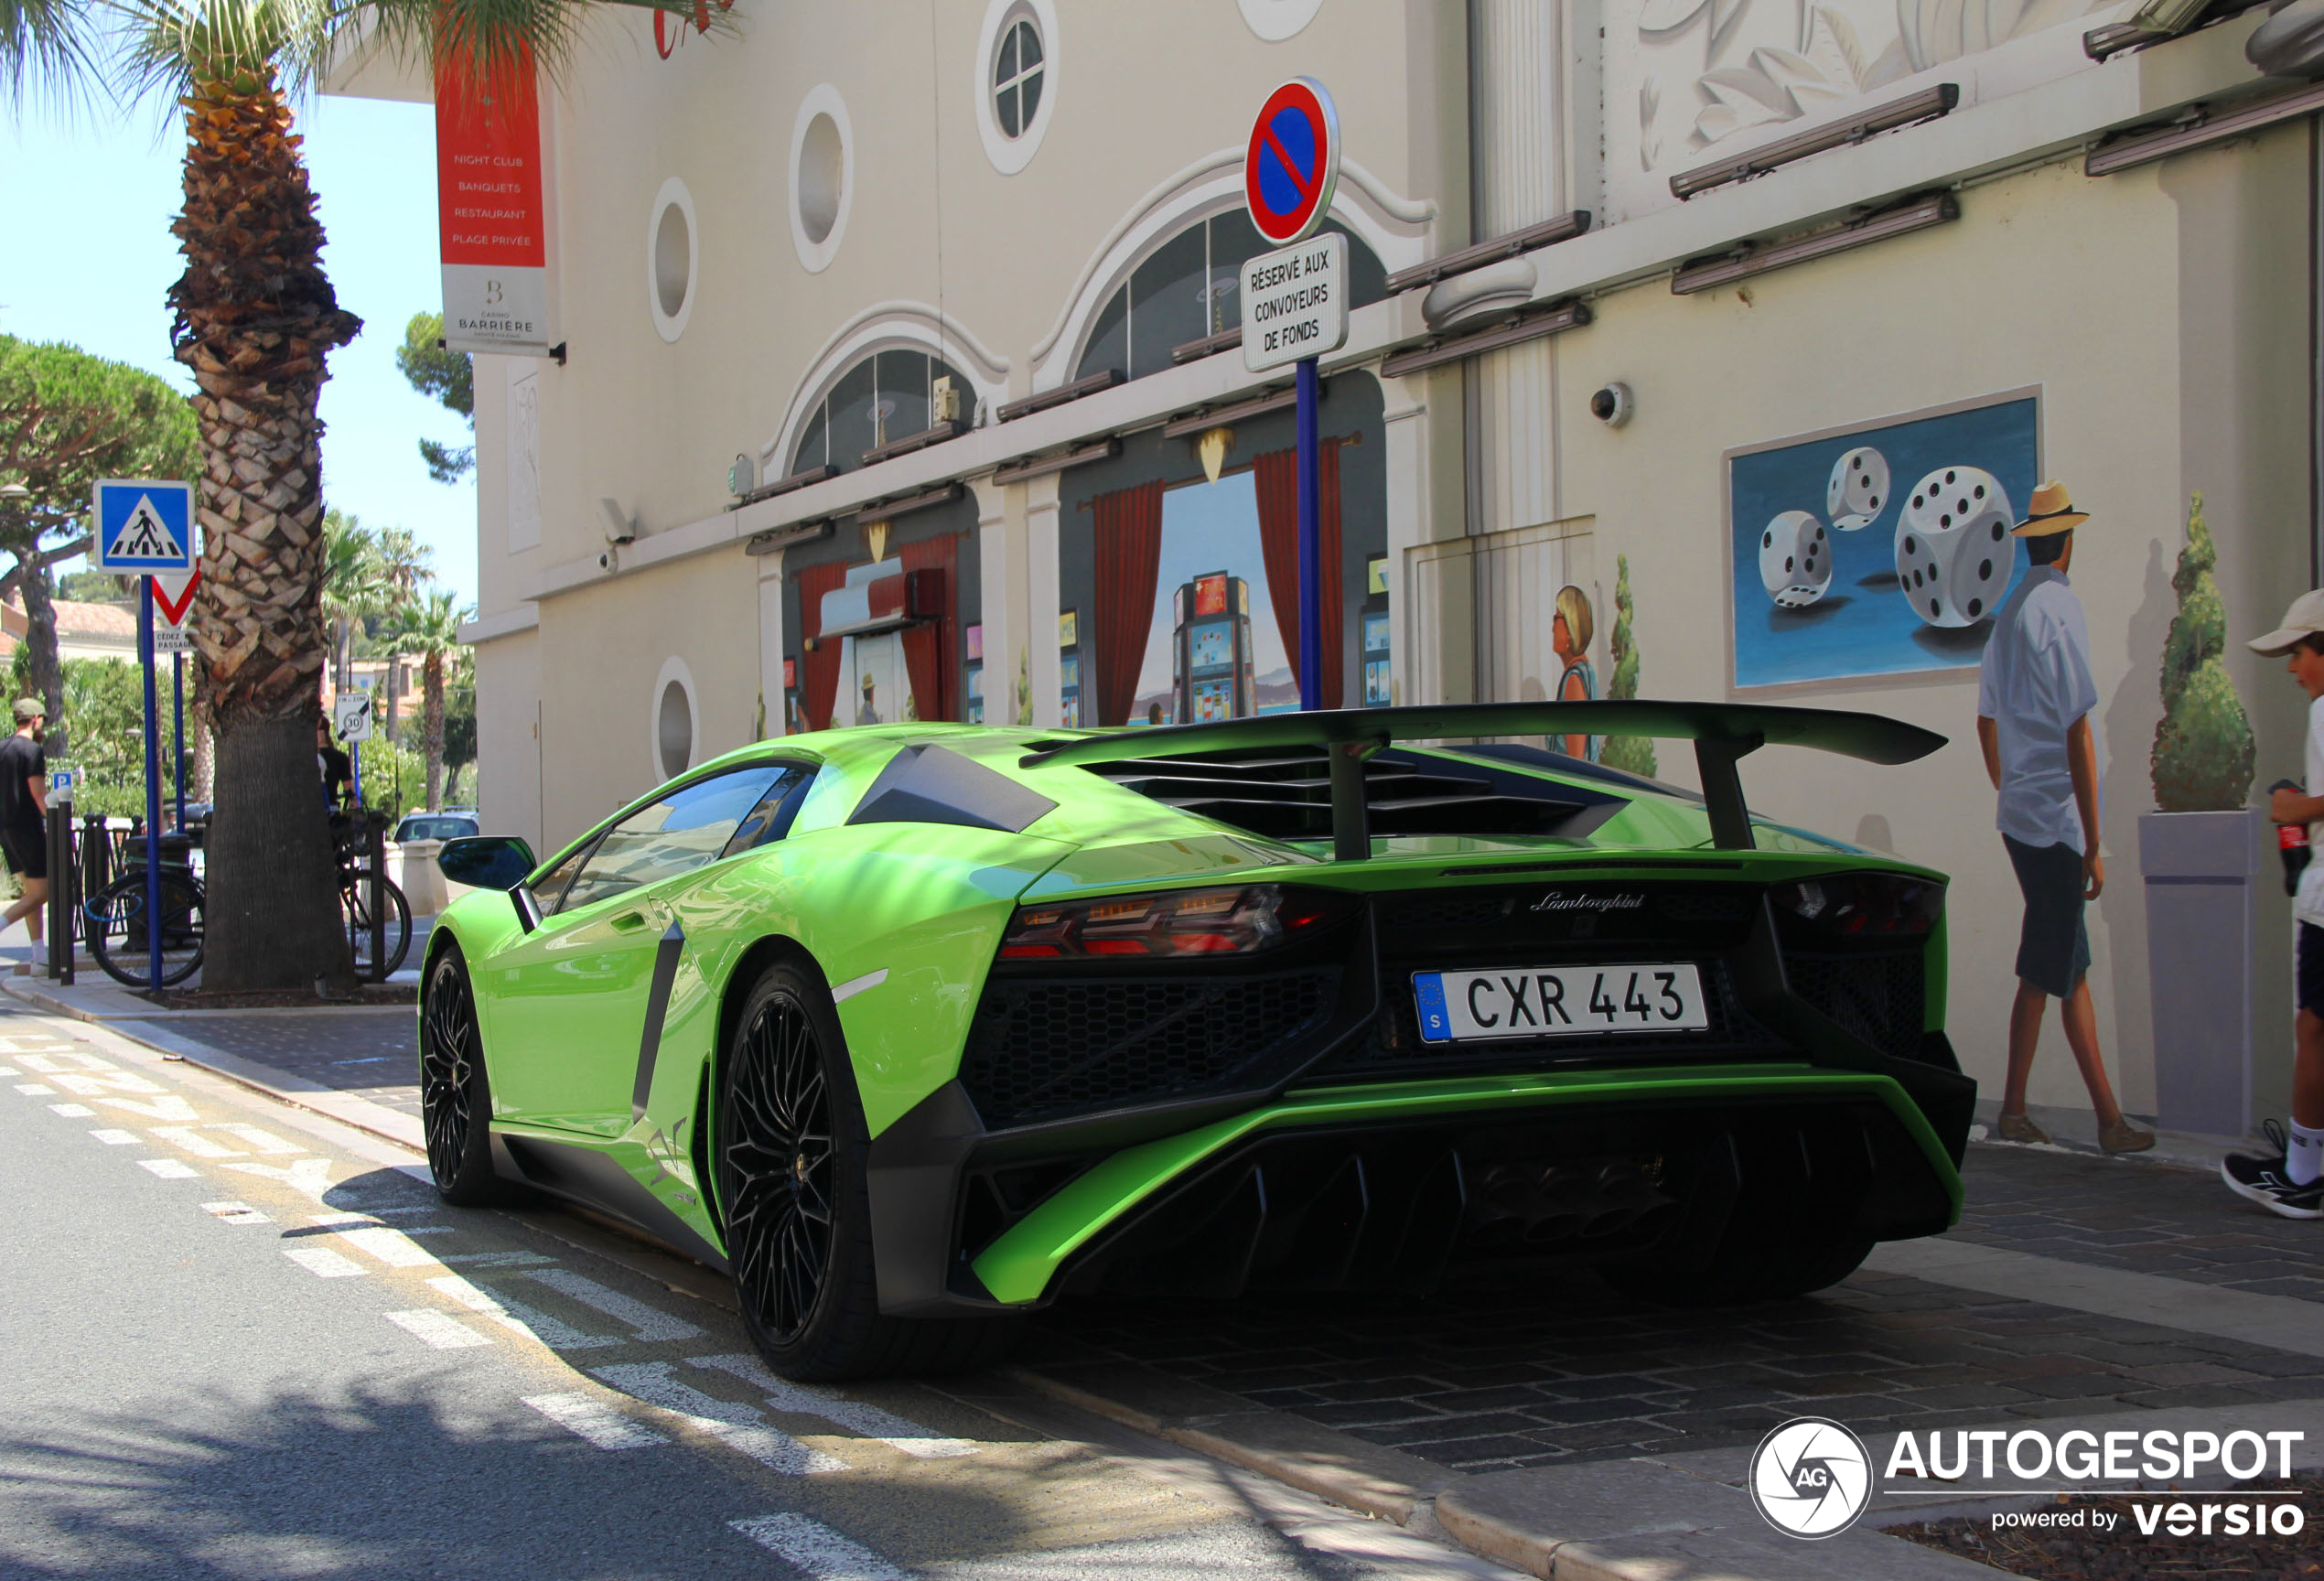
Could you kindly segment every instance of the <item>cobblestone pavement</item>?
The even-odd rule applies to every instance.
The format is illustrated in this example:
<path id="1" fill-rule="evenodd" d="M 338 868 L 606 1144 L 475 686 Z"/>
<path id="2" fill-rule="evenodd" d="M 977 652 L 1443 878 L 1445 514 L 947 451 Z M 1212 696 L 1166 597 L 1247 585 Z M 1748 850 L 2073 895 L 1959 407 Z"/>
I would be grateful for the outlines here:
<path id="1" fill-rule="evenodd" d="M 1812 1413 L 1845 1421 L 1859 1432 L 1991 1425 L 1998 1419 L 2324 1397 L 2324 1359 L 1868 1271 L 1818 1296 L 1738 1311 L 1676 1311 L 1628 1301 L 1585 1275 L 1547 1293 L 1446 1296 L 1422 1304 L 1358 1306 L 1342 1297 L 1230 1305 L 1063 1303 L 1042 1322 L 1028 1361 L 1133 1361 L 1464 1470 L 1485 1470 L 1748 1444 L 1787 1417 Z M 2274 1221 L 2192 1171 L 1978 1146 L 1966 1167 L 1975 1238 L 1985 1243 L 2189 1278 L 2297 1257 L 2304 1231 L 2312 1265 L 2324 1226 Z M 2275 1274 L 2247 1287 L 2279 1294 Z M 2243 1264 L 2222 1254 L 2256 1249 Z"/>
<path id="2" fill-rule="evenodd" d="M 351 1094 L 414 1116 L 419 1115 L 414 1008 L 380 1007 L 210 1013 L 118 1023 L 124 1032 L 136 1038 L 147 1026 L 187 1042 L 195 1043 Z"/>
<path id="3" fill-rule="evenodd" d="M 1973 1151 L 1963 1223 L 1952 1233 L 1963 1242 L 2324 1304 L 2324 1224 L 2282 1219 L 2235 1199 L 2213 1177 L 2179 1169 L 2138 1166 L 2058 1150 L 1996 1145 Z"/>

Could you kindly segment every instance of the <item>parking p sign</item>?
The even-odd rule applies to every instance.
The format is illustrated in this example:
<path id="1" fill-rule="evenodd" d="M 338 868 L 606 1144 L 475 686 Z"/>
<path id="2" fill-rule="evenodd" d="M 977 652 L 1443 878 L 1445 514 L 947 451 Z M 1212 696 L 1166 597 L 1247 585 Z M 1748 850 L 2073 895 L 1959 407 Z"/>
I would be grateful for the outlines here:
<path id="1" fill-rule="evenodd" d="M 100 479 L 94 486 L 91 558 L 99 570 L 125 575 L 192 571 L 196 565 L 197 539 L 191 485 L 182 481 L 149 479 Z"/>

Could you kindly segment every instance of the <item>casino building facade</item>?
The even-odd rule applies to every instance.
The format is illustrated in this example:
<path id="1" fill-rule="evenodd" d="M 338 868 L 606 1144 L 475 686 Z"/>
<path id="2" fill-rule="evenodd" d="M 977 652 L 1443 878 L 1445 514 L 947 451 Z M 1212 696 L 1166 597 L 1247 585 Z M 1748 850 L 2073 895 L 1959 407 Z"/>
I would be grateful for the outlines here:
<path id="1" fill-rule="evenodd" d="M 2213 1130 L 2280 1108 L 2289 1077 L 2287 909 L 2265 870 L 2187 869 L 2144 824 L 2172 576 L 2199 492 L 2232 637 L 2260 632 L 2317 573 L 2319 141 L 2305 83 L 2262 75 L 2244 53 L 2258 9 L 2169 37 L 2137 30 L 2132 3 L 1821 0 L 1795 6 L 1586 0 L 737 1 L 714 31 L 606 19 L 544 108 L 563 357 L 478 359 L 481 600 L 476 621 L 484 822 L 551 848 L 666 776 L 753 737 L 895 717 L 1102 725 L 1233 716 L 1296 701 L 1296 497 L 1288 373 L 1248 375 L 1240 354 L 1239 265 L 1262 247 L 1243 208 L 1242 163 L 1252 113 L 1283 79 L 1309 75 L 1335 96 L 1346 151 L 1329 220 L 1350 253 L 1351 333 L 1322 368 L 1323 696 L 1334 705 L 1638 694 L 1813 703 L 1880 710 L 1945 732 L 1950 747 L 1905 770 L 1766 753 L 1745 774 L 1761 812 L 1951 873 L 1952 1034 L 1968 1070 L 1996 1086 L 2020 909 L 1974 738 L 1976 661 L 1995 608 L 2026 565 L 2004 529 L 2048 478 L 2087 511 L 2071 577 L 2091 618 L 2110 873 L 2090 919 L 2102 1036 L 2132 1111 Z M 2199 892 L 2254 952 L 2227 1043 L 2180 1048 L 2150 952 L 2150 914 Z M 2256 731 L 2262 781 L 2297 771 L 2302 712 L 2288 681 L 2231 641 L 2225 661 Z M 2080 1109 L 2080 1088 L 2053 1027 L 2033 1098 Z M 355 61 L 336 91 L 425 98 L 382 61 Z M 1552 742 L 1642 767 L 1633 744 Z M 1692 759 L 1664 748 L 1656 770 L 1685 781 Z"/>

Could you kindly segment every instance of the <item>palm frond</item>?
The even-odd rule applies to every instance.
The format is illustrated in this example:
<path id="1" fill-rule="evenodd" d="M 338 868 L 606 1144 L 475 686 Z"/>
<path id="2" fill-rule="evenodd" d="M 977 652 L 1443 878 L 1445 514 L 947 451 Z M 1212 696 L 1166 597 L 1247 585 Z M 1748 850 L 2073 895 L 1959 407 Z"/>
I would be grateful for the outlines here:
<path id="1" fill-rule="evenodd" d="M 94 56 L 99 47 L 98 24 L 90 6 L 76 0 L 0 0 L 0 90 L 17 109 L 29 98 L 46 96 L 66 103 L 94 76 Z"/>
<path id="2" fill-rule="evenodd" d="M 590 17 L 615 9 L 668 13 L 714 32 L 731 33 L 737 28 L 729 8 L 716 0 L 341 0 L 362 11 L 369 41 L 403 63 L 426 63 L 484 92 L 533 65 L 553 81 L 572 63 Z"/>

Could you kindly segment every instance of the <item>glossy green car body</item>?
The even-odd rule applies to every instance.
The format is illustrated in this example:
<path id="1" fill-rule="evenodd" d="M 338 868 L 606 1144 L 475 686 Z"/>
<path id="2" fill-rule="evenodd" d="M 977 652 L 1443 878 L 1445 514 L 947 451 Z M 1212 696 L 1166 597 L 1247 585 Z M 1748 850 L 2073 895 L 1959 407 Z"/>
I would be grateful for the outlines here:
<path id="1" fill-rule="evenodd" d="M 1942 877 L 1883 855 L 1759 822 L 1743 850 L 1716 841 L 1716 811 L 1688 792 L 1546 754 L 1488 748 L 1396 748 L 1375 772 L 1445 776 L 1475 803 L 1462 816 L 1573 831 L 1365 835 L 1352 861 L 1311 830 L 1272 837 L 1122 769 L 1037 760 L 1089 733 L 909 724 L 824 732 L 756 744 L 688 773 L 682 787 L 754 765 L 795 765 L 800 787 L 780 836 L 564 911 L 534 890 L 671 787 L 624 809 L 508 892 L 473 890 L 442 913 L 428 960 L 457 945 L 468 969 L 490 1089 L 495 1170 L 605 1209 L 718 1266 L 726 1253 L 715 1179 L 719 1080 L 741 1001 L 772 963 L 803 963 L 832 993 L 863 1112 L 881 1312 L 926 1317 L 1038 1305 L 1071 1287 L 1427 1283 L 1461 1259 L 1607 1262 L 1698 1257 L 1738 1217 L 1802 1215 L 1866 1240 L 1941 1231 L 1959 1211 L 1958 1164 L 1974 1098 L 1942 1035 L 1946 948 L 1941 915 L 1872 950 L 1770 900 L 1865 881 L 1941 898 Z M 1720 1005 L 1712 1036 L 1422 1046 L 1410 1037 L 1413 964 L 1532 965 L 1690 958 Z M 1282 959 L 1049 963 L 1001 959 L 1011 920 L 1059 901 L 1255 886 L 1317 897 L 1333 919 Z M 1308 995 L 1264 1049 L 1231 1046 L 1293 992 Z M 1028 1097 L 1011 1063 L 1028 1051 L 1066 1072 Z M 1189 755 L 1225 776 L 1274 771 L 1247 751 Z M 964 812 L 909 779 L 916 765 L 966 790 Z M 1186 1281 L 1194 1249 L 1227 1274 Z M 1760 1160 L 1760 1135 L 1809 1165 Z"/>

